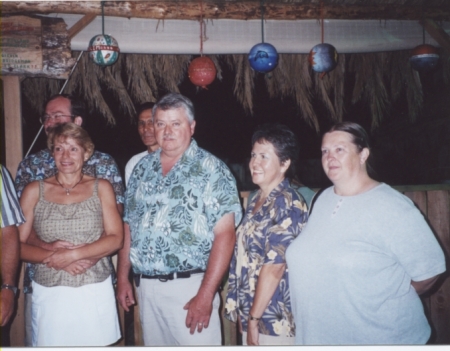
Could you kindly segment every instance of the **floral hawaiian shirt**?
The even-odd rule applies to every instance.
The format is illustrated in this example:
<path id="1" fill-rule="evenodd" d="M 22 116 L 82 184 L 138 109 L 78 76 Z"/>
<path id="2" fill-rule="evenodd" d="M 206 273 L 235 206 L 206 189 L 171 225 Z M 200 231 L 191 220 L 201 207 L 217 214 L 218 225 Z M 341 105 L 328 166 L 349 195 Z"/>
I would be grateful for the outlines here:
<path id="1" fill-rule="evenodd" d="M 30 155 L 20 162 L 15 179 L 15 185 L 18 196 L 20 197 L 26 185 L 34 181 L 48 178 L 56 174 L 57 170 L 55 162 L 50 149 L 44 149 L 35 154 Z M 116 197 L 117 203 L 124 203 L 124 187 L 120 173 L 116 163 L 110 155 L 95 150 L 93 154 L 83 167 L 83 174 L 108 180 L 112 184 Z M 24 278 L 24 293 L 32 293 L 31 282 L 34 275 L 34 264 L 27 264 L 26 272 Z"/>
<path id="2" fill-rule="evenodd" d="M 243 220 L 237 231 L 237 240 L 230 268 L 225 309 L 225 317 L 236 323 L 239 316 L 244 331 L 247 331 L 249 313 L 252 305 L 260 272 L 263 265 L 286 263 L 285 252 L 290 243 L 300 234 L 308 218 L 307 205 L 303 198 L 290 185 L 286 178 L 271 192 L 259 210 L 255 214 L 251 214 L 260 195 L 260 190 L 248 206 Z M 259 333 L 267 335 L 295 337 L 295 330 L 290 301 L 288 278 L 288 268 L 284 274 L 258 324 Z"/>
<path id="3" fill-rule="evenodd" d="M 129 180 L 125 200 L 125 212 L 124 221 L 130 225 L 131 241 L 130 258 L 134 273 L 138 274 L 157 275 L 196 269 L 206 269 L 207 263 L 214 238 L 213 229 L 215 225 L 225 214 L 234 212 L 236 227 L 242 218 L 242 211 L 234 177 L 224 163 L 206 151 L 198 147 L 197 143 L 192 138 L 190 146 L 167 174 L 163 177 L 160 159 L 161 149 L 142 158 L 135 167 Z"/>

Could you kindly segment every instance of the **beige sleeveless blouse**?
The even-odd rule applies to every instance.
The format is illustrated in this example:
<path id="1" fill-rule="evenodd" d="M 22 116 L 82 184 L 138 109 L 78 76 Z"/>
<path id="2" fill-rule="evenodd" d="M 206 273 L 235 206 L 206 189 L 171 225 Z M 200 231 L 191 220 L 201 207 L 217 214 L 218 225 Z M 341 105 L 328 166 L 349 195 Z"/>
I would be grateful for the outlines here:
<path id="1" fill-rule="evenodd" d="M 98 194 L 98 179 L 96 179 L 92 196 L 82 202 L 70 204 L 61 204 L 50 202 L 44 199 L 44 182 L 40 180 L 40 187 L 39 200 L 34 209 L 34 222 L 33 226 L 39 238 L 44 241 L 49 243 L 58 240 L 62 240 L 70 242 L 76 245 L 84 243 L 92 243 L 99 239 L 103 231 L 103 220 L 101 203 Z M 44 264 L 37 264 L 35 274 L 33 280 L 39 284 L 47 287 L 60 286 L 78 287 L 83 285 L 101 282 L 108 278 L 112 272 L 112 268 L 109 263 L 106 256 L 98 261 L 98 263 L 89 269 L 83 274 L 73 276 L 63 270 L 56 270 L 49 268 Z"/>

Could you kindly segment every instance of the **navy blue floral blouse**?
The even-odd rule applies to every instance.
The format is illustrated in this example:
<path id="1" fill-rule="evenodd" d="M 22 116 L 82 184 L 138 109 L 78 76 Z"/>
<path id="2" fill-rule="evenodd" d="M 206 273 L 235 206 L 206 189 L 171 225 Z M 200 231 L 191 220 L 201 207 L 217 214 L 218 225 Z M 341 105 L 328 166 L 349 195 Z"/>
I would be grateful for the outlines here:
<path id="1" fill-rule="evenodd" d="M 237 231 L 237 240 L 230 268 L 225 309 L 225 318 L 237 323 L 237 318 L 241 319 L 243 331 L 247 331 L 249 312 L 252 306 L 261 269 L 263 265 L 285 263 L 285 252 L 290 243 L 300 234 L 308 218 L 307 205 L 304 199 L 290 185 L 286 178 L 271 192 L 261 207 L 256 213 L 252 214 L 253 209 L 260 196 L 260 190 L 248 206 L 243 220 Z M 258 325 L 259 333 L 267 335 L 295 337 L 295 328 L 291 308 L 288 279 L 288 269 L 284 274 Z"/>

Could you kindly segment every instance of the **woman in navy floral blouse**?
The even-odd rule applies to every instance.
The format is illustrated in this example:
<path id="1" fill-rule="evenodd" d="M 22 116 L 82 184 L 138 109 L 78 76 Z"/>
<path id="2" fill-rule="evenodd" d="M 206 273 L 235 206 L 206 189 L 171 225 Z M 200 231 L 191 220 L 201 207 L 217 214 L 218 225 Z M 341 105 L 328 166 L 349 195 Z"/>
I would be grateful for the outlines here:
<path id="1" fill-rule="evenodd" d="M 230 269 L 225 311 L 225 317 L 234 322 L 238 322 L 244 345 L 294 345 L 295 328 L 291 308 L 288 281 L 288 271 L 286 267 L 285 252 L 288 246 L 300 233 L 307 220 L 307 206 L 302 196 L 291 187 L 290 181 L 295 175 L 294 165 L 298 152 L 298 144 L 294 134 L 284 125 L 265 125 L 257 130 L 252 137 L 253 148 L 249 165 L 253 182 L 261 188 L 248 206 L 245 216 L 237 231 L 237 240 Z"/>

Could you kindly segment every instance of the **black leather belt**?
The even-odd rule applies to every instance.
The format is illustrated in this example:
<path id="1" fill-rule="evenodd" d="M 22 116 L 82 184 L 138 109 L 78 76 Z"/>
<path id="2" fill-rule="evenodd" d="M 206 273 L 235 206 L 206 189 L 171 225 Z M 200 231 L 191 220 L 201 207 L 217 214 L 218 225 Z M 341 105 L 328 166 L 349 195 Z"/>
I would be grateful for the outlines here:
<path id="1" fill-rule="evenodd" d="M 165 275 L 155 275 L 135 274 L 134 276 L 134 280 L 137 288 L 140 284 L 140 279 L 157 279 L 163 282 L 165 282 L 169 280 L 185 278 L 189 278 L 192 274 L 195 274 L 204 273 L 205 271 L 201 269 L 196 269 L 192 270 L 179 272 L 173 272 L 169 274 Z"/>

